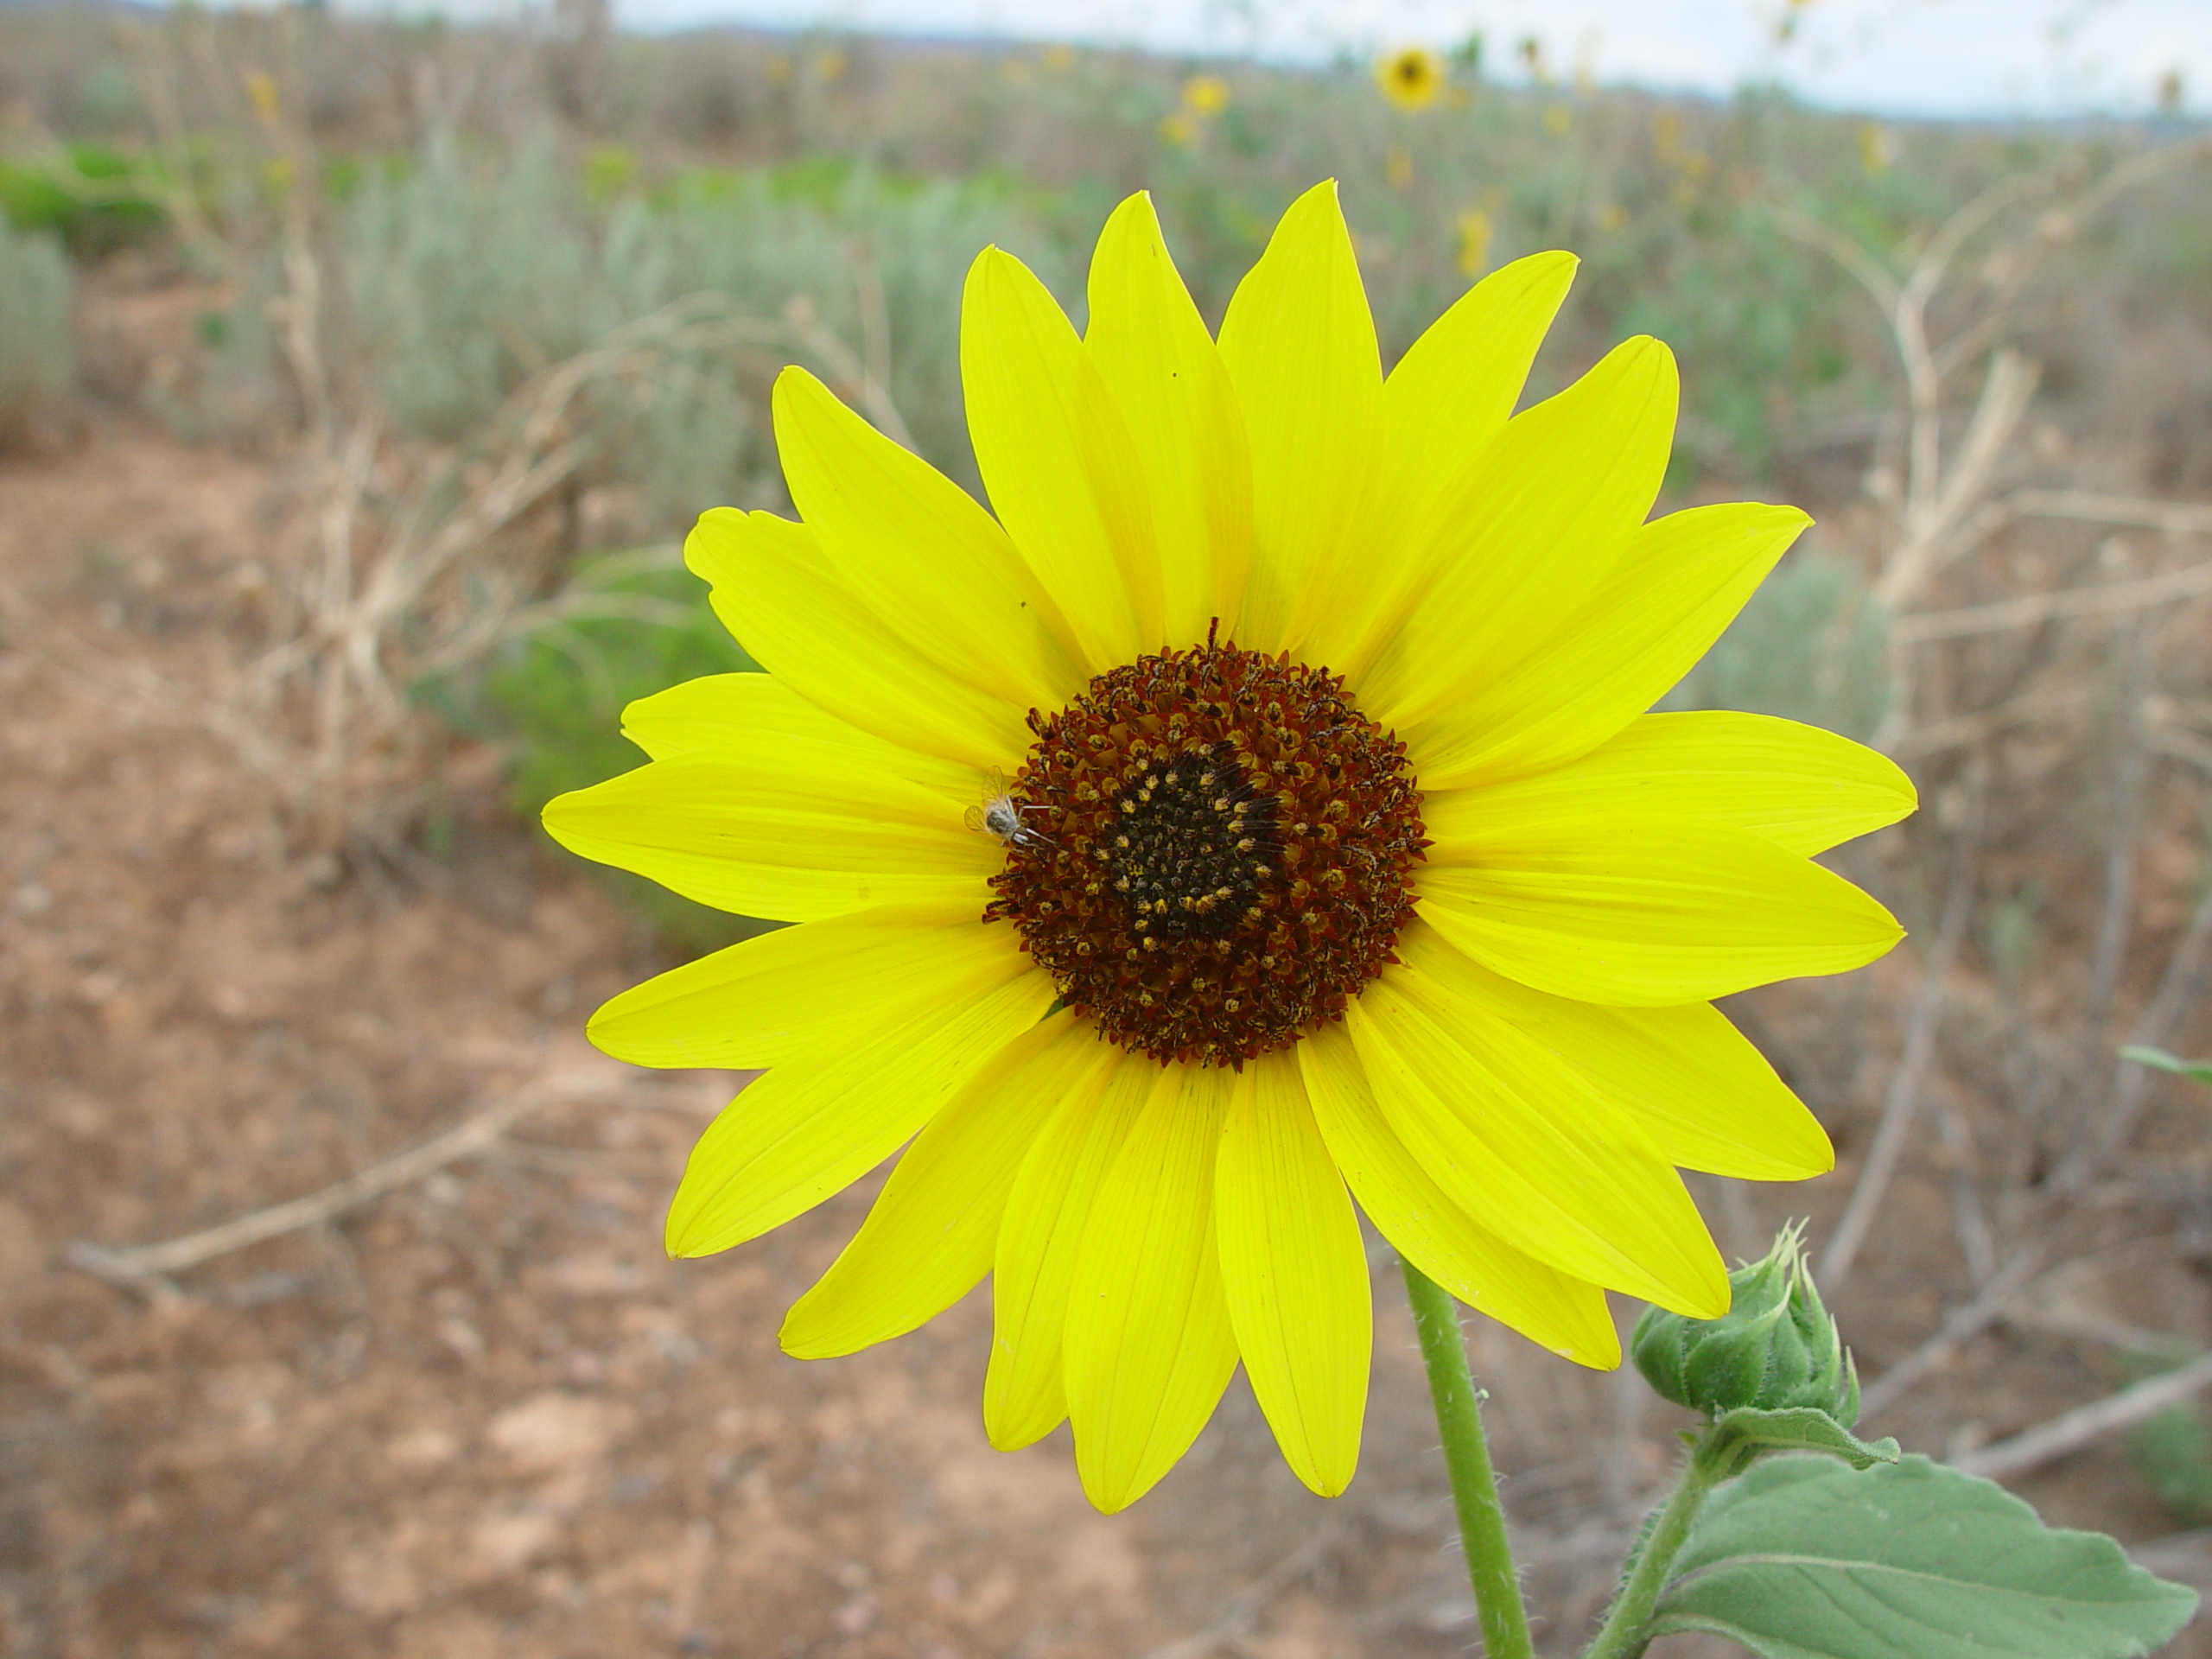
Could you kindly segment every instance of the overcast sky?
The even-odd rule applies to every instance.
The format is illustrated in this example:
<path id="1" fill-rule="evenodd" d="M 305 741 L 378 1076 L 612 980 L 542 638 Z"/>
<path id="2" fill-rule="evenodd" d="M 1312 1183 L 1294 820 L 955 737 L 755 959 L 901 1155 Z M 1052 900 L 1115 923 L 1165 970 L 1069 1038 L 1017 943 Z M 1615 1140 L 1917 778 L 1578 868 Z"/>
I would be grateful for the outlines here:
<path id="1" fill-rule="evenodd" d="M 1584 65 L 1601 81 L 1726 93 L 1749 78 L 1777 77 L 1810 102 L 1885 112 L 1945 114 L 2140 113 L 2152 106 L 2160 77 L 2179 69 L 2191 112 L 2212 111 L 2212 0 L 1809 0 L 1793 41 L 1777 47 L 1775 25 L 1788 0 L 614 0 L 618 17 L 629 27 L 661 30 L 702 23 L 738 23 L 1140 45 L 1170 51 L 1243 53 L 1305 60 L 1414 42 L 1447 47 L 1481 29 L 1494 71 L 1510 79 L 1518 67 L 1512 44 L 1533 35 L 1562 76 Z M 503 0 L 452 0 L 445 9 L 461 14 L 502 9 Z"/>

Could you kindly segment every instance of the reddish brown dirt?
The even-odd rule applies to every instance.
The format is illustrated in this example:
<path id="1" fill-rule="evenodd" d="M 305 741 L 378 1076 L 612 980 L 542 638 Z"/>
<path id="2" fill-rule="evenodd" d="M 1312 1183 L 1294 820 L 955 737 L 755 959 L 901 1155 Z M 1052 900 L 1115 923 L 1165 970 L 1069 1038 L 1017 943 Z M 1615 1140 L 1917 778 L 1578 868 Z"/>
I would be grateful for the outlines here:
<path id="1" fill-rule="evenodd" d="M 33 1659 L 322 1654 L 462 1659 L 578 1655 L 1092 1656 L 1231 1651 L 1278 1659 L 1465 1651 L 1471 1639 L 1417 1365 L 1387 1253 L 1375 1250 L 1379 1344 L 1364 1468 L 1345 1499 L 1312 1498 L 1281 1466 L 1241 1380 L 1190 1458 L 1128 1515 L 1102 1518 L 1083 1502 L 1063 1433 L 1021 1454 L 993 1453 L 977 1421 L 988 1307 L 978 1294 L 921 1332 L 849 1360 L 804 1365 L 777 1351 L 779 1314 L 857 1224 L 872 1181 L 766 1239 L 715 1260 L 671 1265 L 658 1250 L 658 1217 L 690 1138 L 733 1085 L 714 1074 L 634 1082 L 619 1098 L 556 1103 L 495 1147 L 342 1216 L 131 1293 L 67 1265 L 72 1240 L 120 1247 L 171 1237 L 315 1189 L 433 1134 L 520 1084 L 579 1067 L 614 1076 L 580 1040 L 584 1012 L 661 964 L 638 926 L 499 808 L 495 756 L 456 754 L 454 847 L 442 860 L 305 859 L 221 746 L 49 662 L 42 626 L 205 689 L 205 639 L 251 601 L 283 472 L 111 424 L 72 450 L 0 467 L 0 577 L 18 598 L 0 658 L 0 1650 Z M 1665 1469 L 1677 1417 L 1624 1377 L 1583 1374 L 1478 1321 L 1473 1337 L 1548 1645 L 1563 1652 L 1604 1599 L 1622 1522 Z M 1986 1337 L 1871 1429 L 1939 1452 L 1957 1424 L 1999 1436 L 2112 1387 L 2116 1376 L 2061 1339 Z M 1871 1374 L 1911 1347 L 1961 1290 L 1942 1171 L 1915 1166 L 1843 1309 Z M 2171 1529 L 2113 1449 L 2098 1448 L 2029 1487 L 2060 1516 L 2145 1538 Z M 1843 1175 L 1810 1187 L 1705 1198 L 1731 1253 L 1752 1253 L 1793 1209 L 1837 1211 L 1858 1144 Z M 2203 1338 L 2202 1281 L 2162 1270 L 2103 1311 Z M 1866 1073 L 1845 1052 L 1807 1088 L 1860 1138 Z M 1817 1027 L 1850 993 L 1825 988 L 1762 1004 L 1764 1019 Z"/>

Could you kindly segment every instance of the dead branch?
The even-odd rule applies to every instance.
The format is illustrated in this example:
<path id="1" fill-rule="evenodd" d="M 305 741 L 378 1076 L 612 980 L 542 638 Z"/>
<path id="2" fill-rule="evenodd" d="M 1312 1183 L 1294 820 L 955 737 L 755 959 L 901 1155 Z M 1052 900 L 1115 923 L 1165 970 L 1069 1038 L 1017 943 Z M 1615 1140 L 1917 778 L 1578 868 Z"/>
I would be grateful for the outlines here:
<path id="1" fill-rule="evenodd" d="M 1965 818 L 1958 830 L 1942 918 L 1910 1015 L 1904 1049 L 1890 1084 L 1874 1140 L 1821 1263 L 1818 1276 L 1832 1293 L 1841 1287 L 1880 1205 L 1917 1111 L 1923 1078 L 1933 1057 L 1945 987 L 1963 939 L 1973 906 L 1982 777 L 1977 766 Z"/>
<path id="2" fill-rule="evenodd" d="M 2173 536 L 2212 534 L 2212 506 L 2081 490 L 2023 487 L 1986 504 L 1961 523 L 1946 550 L 1947 559 L 1970 554 L 1991 537 L 2024 518 L 2039 517 L 2156 530 Z"/>
<path id="3" fill-rule="evenodd" d="M 2041 1250 L 2032 1246 L 2013 1257 L 1970 1301 L 1955 1309 L 1928 1338 L 1865 1388 L 1861 1397 L 1861 1416 L 1872 1420 L 1929 1370 L 1943 1363 L 1954 1351 L 2001 1319 L 2011 1305 L 2024 1294 L 2041 1260 Z"/>
<path id="4" fill-rule="evenodd" d="M 2078 681 L 2042 686 L 1993 708 L 1958 715 L 1908 730 L 1892 741 L 1888 753 L 1901 761 L 1979 743 L 2012 726 L 2040 719 L 2072 715 L 2096 702 L 2100 693 L 2094 684 Z"/>
<path id="5" fill-rule="evenodd" d="M 2037 625 L 2061 619 L 2120 612 L 2198 597 L 2212 592 L 2212 561 L 2159 575 L 1997 601 L 1943 612 L 1923 613 L 1898 619 L 1893 625 L 1893 638 L 1911 642 L 1962 637 Z"/>
<path id="6" fill-rule="evenodd" d="M 2089 1404 L 2071 1410 L 2035 1427 L 1953 1460 L 1963 1471 L 1996 1478 L 2024 1473 L 2179 1403 L 2212 1384 L 2212 1354 L 2205 1354 L 2177 1370 L 2151 1377 Z"/>
<path id="7" fill-rule="evenodd" d="M 2030 403 L 2040 377 L 2040 366 L 2007 346 L 1995 352 L 1960 451 L 1947 474 L 1927 487 L 1926 499 L 1908 511 L 1901 535 L 1871 591 L 1878 601 L 1891 609 L 1899 608 L 1944 559 L 1950 534 L 1986 493 L 1992 475 Z M 1932 453 L 1924 463 L 1933 477 L 1937 466 Z M 1932 413 L 1923 424 L 1931 434 L 1937 427 Z M 1916 431 L 1923 428 L 1921 415 L 1916 410 Z"/>
<path id="8" fill-rule="evenodd" d="M 327 1221 L 488 1147 L 522 1117 L 559 1099 L 605 1098 L 623 1086 L 628 1078 L 610 1069 L 563 1071 L 512 1090 L 437 1136 L 307 1196 L 258 1210 L 218 1226 L 158 1244 L 115 1250 L 79 1241 L 67 1247 L 66 1258 L 71 1265 L 115 1283 L 130 1284 L 169 1274 L 261 1242 Z"/>
<path id="9" fill-rule="evenodd" d="M 2202 894 L 2149 1002 L 2130 1032 L 2126 1046 L 2157 1046 L 2165 1041 L 2175 1022 L 2196 1002 L 2201 992 L 2208 956 L 2212 956 L 2212 888 Z M 2063 1192 L 2081 1192 L 2103 1160 L 2125 1145 L 2142 1112 L 2154 1074 L 2147 1068 L 2123 1058 L 2117 1061 L 2111 1086 L 2111 1108 L 2101 1117 L 2094 1133 L 2058 1171 L 2055 1183 Z"/>

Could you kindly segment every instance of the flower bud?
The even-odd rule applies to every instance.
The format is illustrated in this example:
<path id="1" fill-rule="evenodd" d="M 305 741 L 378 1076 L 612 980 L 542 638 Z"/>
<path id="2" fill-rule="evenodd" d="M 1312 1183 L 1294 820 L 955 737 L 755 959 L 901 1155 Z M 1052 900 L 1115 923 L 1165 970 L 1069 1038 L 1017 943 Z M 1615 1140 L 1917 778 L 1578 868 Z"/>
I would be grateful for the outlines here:
<path id="1" fill-rule="evenodd" d="M 1630 1355 L 1639 1370 L 1662 1397 L 1714 1417 L 1734 1408 L 1781 1409 L 1808 1407 L 1821 1409 L 1847 1429 L 1858 1420 L 1859 1392 L 1855 1368 L 1809 1276 L 1802 1247 L 1801 1224 L 1784 1229 L 1766 1256 L 1731 1274 L 1732 1310 L 1718 1320 L 1698 1320 L 1650 1306 L 1639 1320 L 1630 1339 Z"/>

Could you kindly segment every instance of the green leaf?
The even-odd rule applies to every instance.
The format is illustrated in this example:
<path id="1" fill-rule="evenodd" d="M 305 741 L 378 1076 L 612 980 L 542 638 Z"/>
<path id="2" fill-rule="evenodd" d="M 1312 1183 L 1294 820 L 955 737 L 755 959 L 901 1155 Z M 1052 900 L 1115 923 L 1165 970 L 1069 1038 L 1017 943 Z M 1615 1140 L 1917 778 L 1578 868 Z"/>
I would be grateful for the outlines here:
<path id="1" fill-rule="evenodd" d="M 2198 1083 L 2212 1085 L 2212 1061 L 2196 1061 L 2184 1060 L 2165 1051 L 2145 1046 L 2129 1045 L 2118 1051 L 2124 1058 L 2181 1076 Z"/>
<path id="2" fill-rule="evenodd" d="M 1726 1473 L 1739 1472 L 1758 1453 L 1768 1451 L 1821 1452 L 1841 1459 L 1857 1471 L 1900 1460 L 1898 1444 L 1890 1438 L 1871 1443 L 1860 1440 L 1828 1414 L 1814 1407 L 1768 1410 L 1745 1408 L 1725 1413 L 1714 1425 L 1714 1455 Z"/>
<path id="3" fill-rule="evenodd" d="M 1770 1459 L 1713 1495 L 1675 1562 L 1676 1575 L 1660 1597 L 1649 1635 L 1694 1630 L 1726 1635 L 1768 1659 L 1950 1659 L 1977 1654 L 2035 1659 L 2120 1659 L 2152 1652 L 2186 1624 L 2196 1606 L 2193 1591 L 2162 1581 L 2129 1562 L 2116 1542 L 2101 1535 L 2047 1529 L 2031 1508 L 1995 1484 L 1916 1456 L 1857 1472 L 1821 1457 Z"/>

